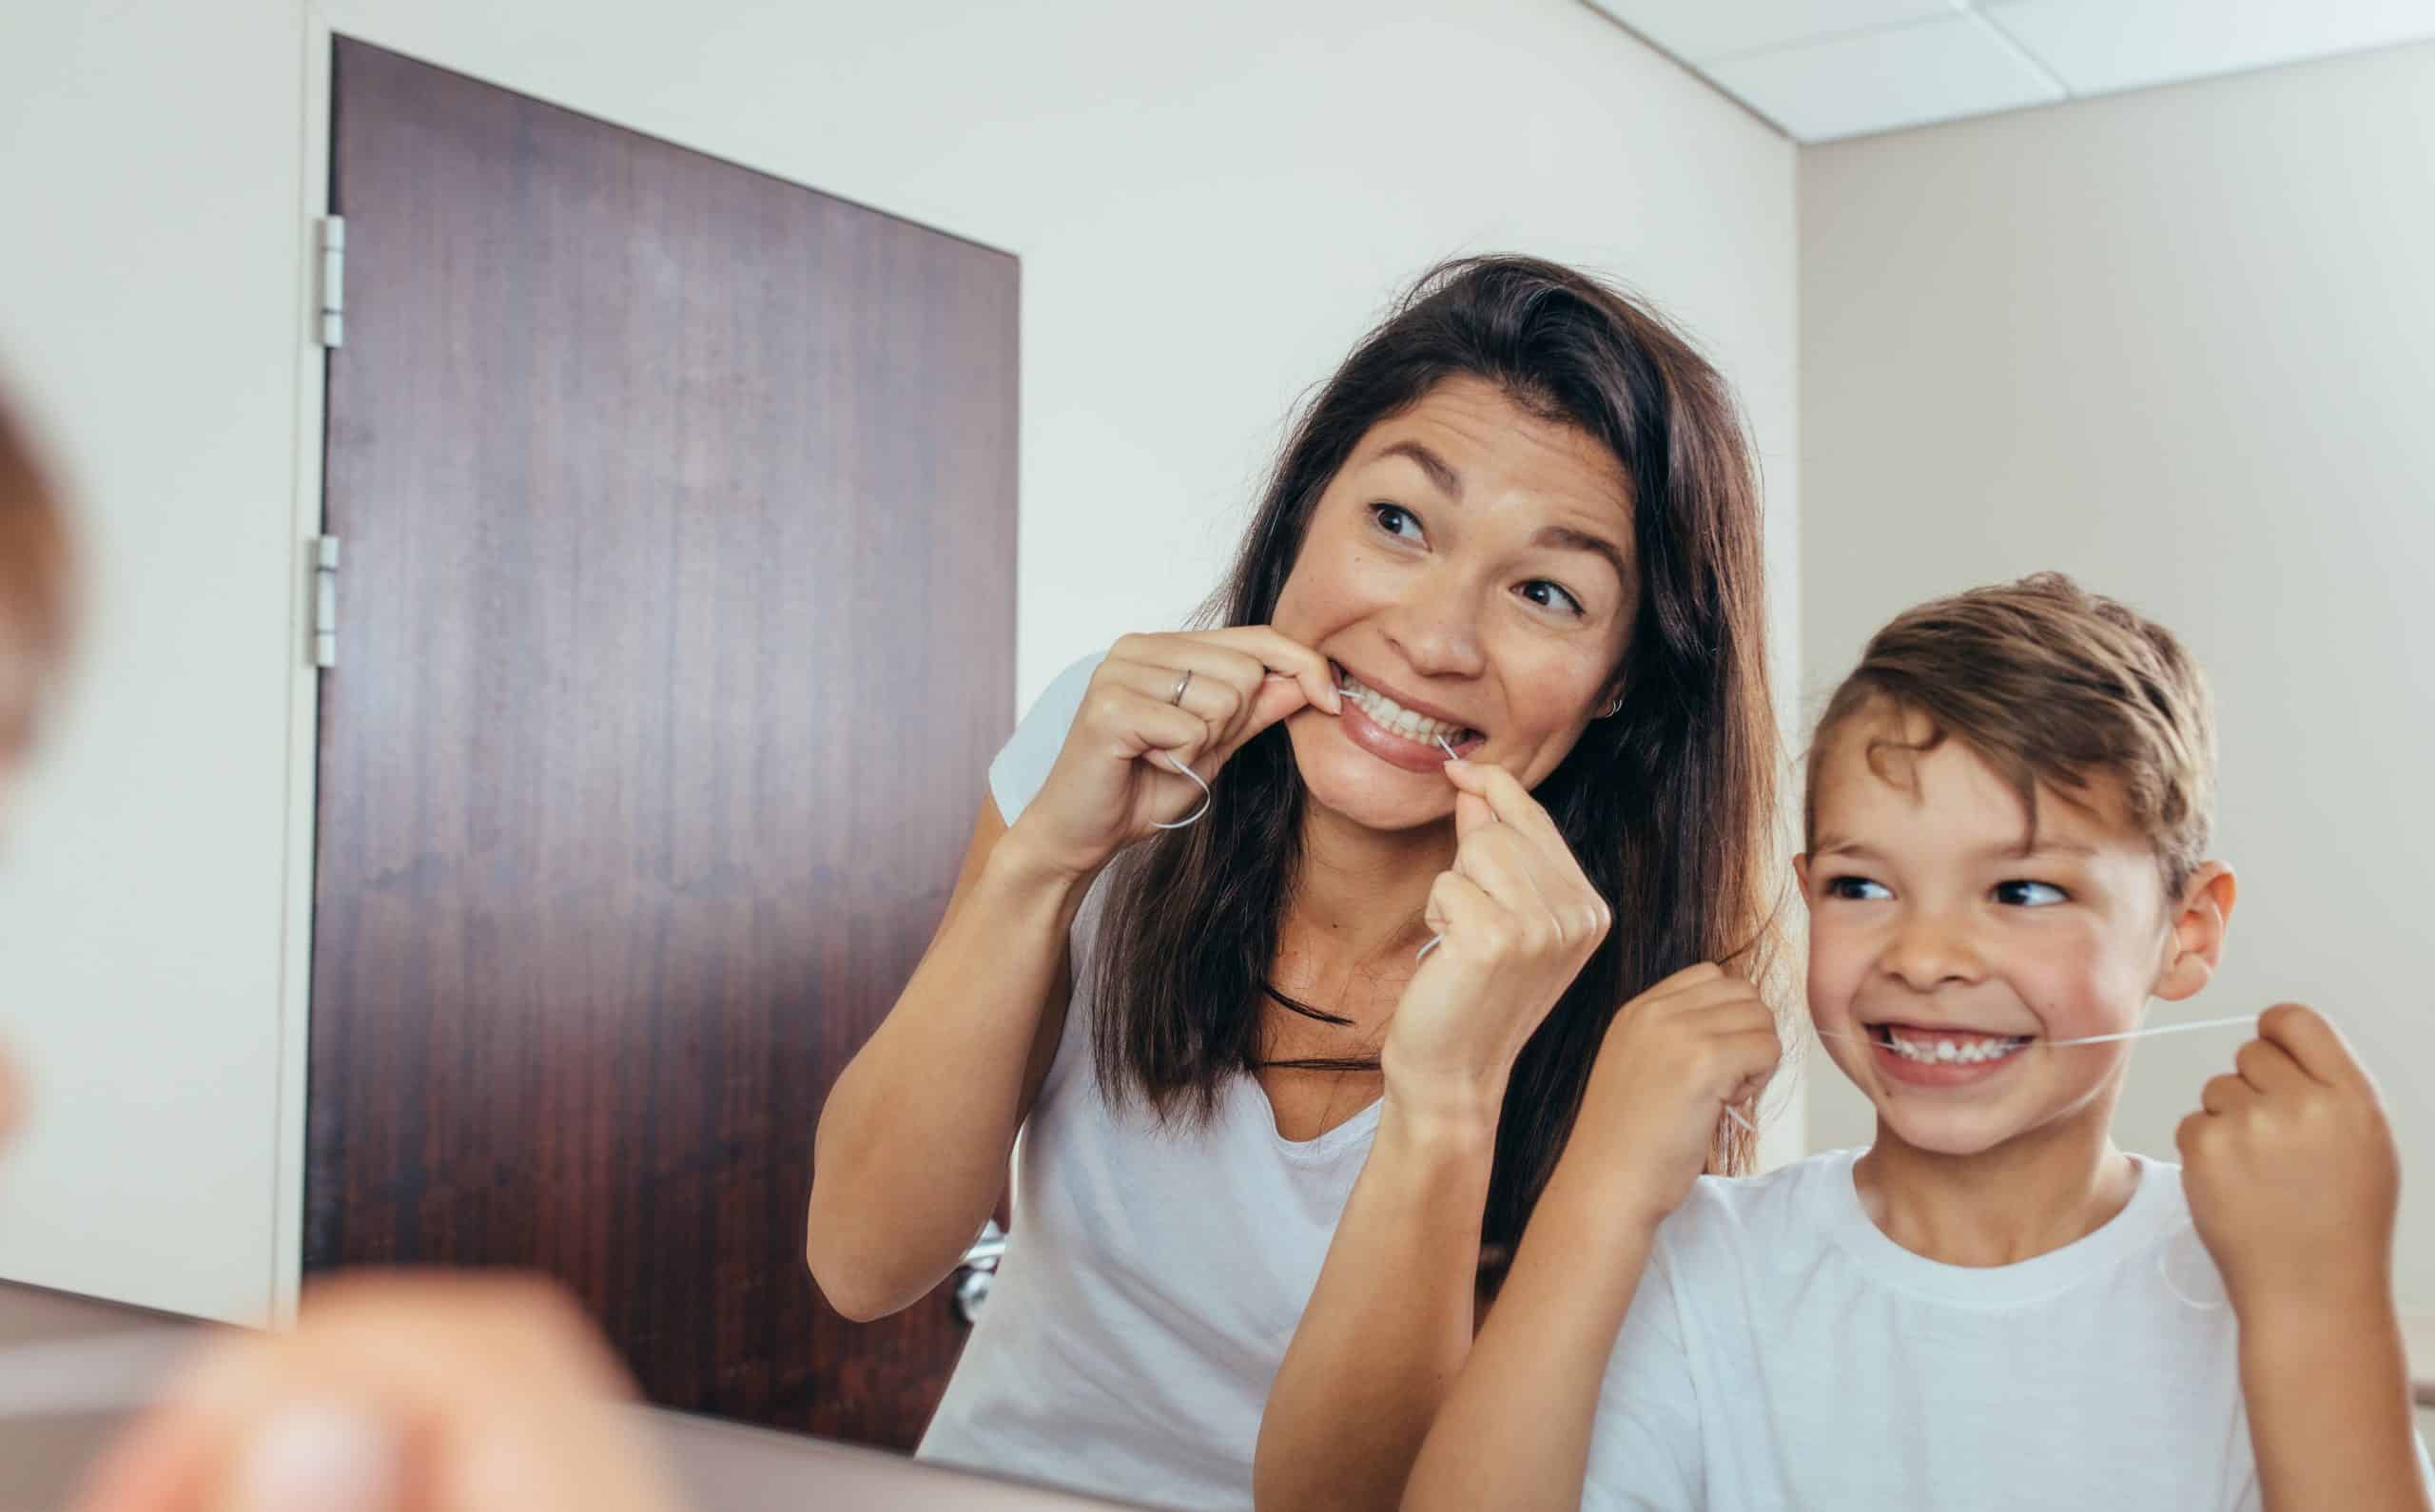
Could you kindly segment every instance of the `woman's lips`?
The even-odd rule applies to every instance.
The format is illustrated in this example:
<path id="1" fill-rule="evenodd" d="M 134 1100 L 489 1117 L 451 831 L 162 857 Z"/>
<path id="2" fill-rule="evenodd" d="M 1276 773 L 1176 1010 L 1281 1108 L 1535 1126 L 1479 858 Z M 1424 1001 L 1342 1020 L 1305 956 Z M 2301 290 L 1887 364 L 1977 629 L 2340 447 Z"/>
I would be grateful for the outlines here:
<path id="1" fill-rule="evenodd" d="M 1337 724 L 1347 738 L 1375 757 L 1400 768 L 1418 773 L 1435 773 L 1449 758 L 1444 747 L 1384 728 L 1369 716 L 1356 702 L 1347 698 Z M 1469 756 L 1486 742 L 1474 737 L 1454 747 L 1458 755 Z"/>

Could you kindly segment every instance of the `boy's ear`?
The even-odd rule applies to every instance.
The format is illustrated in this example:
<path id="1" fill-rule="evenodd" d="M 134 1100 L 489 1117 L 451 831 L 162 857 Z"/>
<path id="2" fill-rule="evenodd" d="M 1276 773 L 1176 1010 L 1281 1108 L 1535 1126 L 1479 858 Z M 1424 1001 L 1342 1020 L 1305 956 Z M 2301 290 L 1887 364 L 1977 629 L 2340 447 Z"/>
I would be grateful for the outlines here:
<path id="1" fill-rule="evenodd" d="M 1806 908 L 1810 896 L 1810 859 L 1805 852 L 1797 855 L 1792 859 L 1800 894 Z"/>
<path id="2" fill-rule="evenodd" d="M 2205 862 L 2186 884 L 2173 923 L 2165 967 L 2152 994 L 2162 1000 L 2176 1001 L 2191 998 L 2208 983 L 2220 960 L 2229 921 L 2236 901 L 2237 884 L 2231 868 L 2222 862 Z"/>

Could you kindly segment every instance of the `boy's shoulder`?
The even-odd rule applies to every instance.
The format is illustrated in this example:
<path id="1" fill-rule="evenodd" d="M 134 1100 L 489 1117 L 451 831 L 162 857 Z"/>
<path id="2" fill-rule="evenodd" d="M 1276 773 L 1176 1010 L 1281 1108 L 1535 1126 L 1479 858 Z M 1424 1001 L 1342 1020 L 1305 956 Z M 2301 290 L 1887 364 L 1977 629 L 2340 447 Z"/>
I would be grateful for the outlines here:
<path id="1" fill-rule="evenodd" d="M 1861 1150 L 1842 1149 L 1821 1152 L 1761 1173 L 1742 1176 L 1704 1175 L 1660 1231 L 1660 1248 L 1682 1253 L 1709 1252 L 1721 1247 L 1730 1252 L 1749 1252 L 1742 1248 L 1750 1238 L 1763 1236 L 1772 1245 L 1820 1243 L 1832 1231 L 1834 1219 L 1852 1202 L 1852 1168 Z"/>

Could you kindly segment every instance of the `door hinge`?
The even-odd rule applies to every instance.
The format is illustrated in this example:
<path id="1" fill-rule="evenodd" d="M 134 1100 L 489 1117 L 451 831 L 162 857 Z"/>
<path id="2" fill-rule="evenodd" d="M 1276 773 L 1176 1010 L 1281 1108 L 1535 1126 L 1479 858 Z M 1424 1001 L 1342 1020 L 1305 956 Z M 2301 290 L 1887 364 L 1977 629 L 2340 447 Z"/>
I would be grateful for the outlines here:
<path id="1" fill-rule="evenodd" d="M 341 347 L 343 340 L 345 223 L 342 216 L 328 216 L 320 222 L 319 243 L 321 257 L 320 341 L 326 348 Z"/>
<path id="2" fill-rule="evenodd" d="M 313 591 L 312 622 L 314 665 L 321 669 L 337 666 L 337 581 L 341 542 L 336 536 L 316 536 L 312 542 Z"/>

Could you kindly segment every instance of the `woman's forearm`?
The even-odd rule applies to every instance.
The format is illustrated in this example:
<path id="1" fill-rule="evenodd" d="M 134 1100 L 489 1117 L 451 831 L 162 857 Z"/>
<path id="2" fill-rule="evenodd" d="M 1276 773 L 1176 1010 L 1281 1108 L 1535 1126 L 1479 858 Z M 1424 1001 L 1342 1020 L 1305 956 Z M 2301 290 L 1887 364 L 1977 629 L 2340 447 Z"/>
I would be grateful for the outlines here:
<path id="1" fill-rule="evenodd" d="M 1561 1163 L 1534 1211 L 1497 1301 L 1418 1458 L 1403 1507 L 1430 1512 L 1493 1505 L 1513 1510 L 1579 1506 L 1601 1383 L 1654 1242 L 1657 1217 L 1627 1212 L 1582 1173 Z"/>
<path id="2" fill-rule="evenodd" d="M 1068 930 L 1088 881 L 1032 863 L 1016 831 L 1006 830 L 957 896 L 917 970 L 880 1027 L 840 1076 L 819 1115 L 807 1237 L 807 1260 L 829 1303 L 852 1318 L 878 1317 L 912 1304 L 946 1275 L 988 1217 L 1005 1184 L 1012 1143 L 1029 1097 L 1043 1075 L 1062 1020 Z"/>
<path id="3" fill-rule="evenodd" d="M 1391 1084 L 1372 1152 L 1348 1201 L 1315 1290 L 1270 1393 L 1256 1451 L 1254 1502 L 1260 1512 L 1321 1507 L 1339 1512 L 1395 1507 L 1424 1434 L 1471 1344 L 1481 1223 L 1492 1157 L 1497 1101 L 1487 1097 L 1476 1107 L 1422 1110 L 1399 1099 Z"/>

